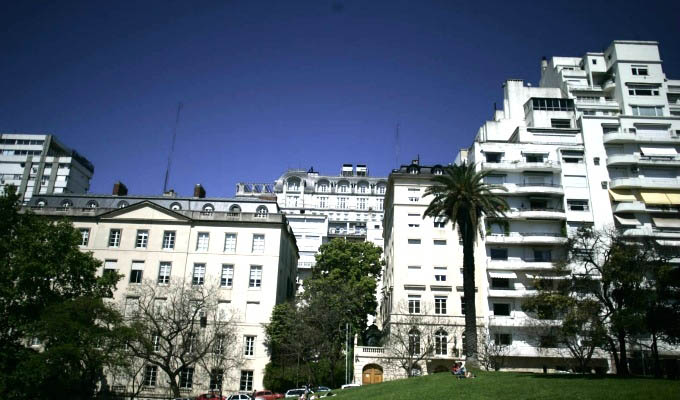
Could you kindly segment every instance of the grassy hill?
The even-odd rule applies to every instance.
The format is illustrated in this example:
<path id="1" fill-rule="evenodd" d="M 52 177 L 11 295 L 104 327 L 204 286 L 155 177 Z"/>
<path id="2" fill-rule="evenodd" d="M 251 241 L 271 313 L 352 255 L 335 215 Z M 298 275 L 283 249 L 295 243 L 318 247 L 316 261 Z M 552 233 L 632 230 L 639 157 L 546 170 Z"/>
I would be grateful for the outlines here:
<path id="1" fill-rule="evenodd" d="M 332 399 L 345 400 L 361 399 L 384 400 L 412 399 L 416 400 L 473 399 L 515 400 L 522 399 L 548 399 L 552 400 L 609 399 L 621 400 L 642 399 L 680 399 L 680 381 L 675 381 L 640 378 L 623 379 L 614 377 L 583 377 L 578 375 L 560 374 L 538 374 L 499 372 L 480 372 L 475 379 L 458 380 L 449 373 L 440 373 L 432 375 L 343 390 L 333 391 L 339 395 Z"/>

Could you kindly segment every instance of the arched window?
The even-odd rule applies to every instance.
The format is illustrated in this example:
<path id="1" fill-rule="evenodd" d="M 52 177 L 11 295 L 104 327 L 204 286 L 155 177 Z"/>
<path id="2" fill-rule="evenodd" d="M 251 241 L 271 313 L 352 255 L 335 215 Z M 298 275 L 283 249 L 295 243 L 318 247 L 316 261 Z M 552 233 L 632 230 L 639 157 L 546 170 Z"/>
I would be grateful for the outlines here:
<path id="1" fill-rule="evenodd" d="M 61 208 L 67 209 L 72 207 L 73 205 L 72 201 L 71 201 L 67 199 L 65 200 L 63 200 L 60 205 L 61 205 Z"/>
<path id="2" fill-rule="evenodd" d="M 330 191 L 330 185 L 328 181 L 326 180 L 320 180 L 317 185 L 317 189 L 319 192 L 326 193 Z"/>
<path id="3" fill-rule="evenodd" d="M 260 218 L 266 218 L 268 214 L 268 210 L 266 206 L 259 206 L 256 210 L 256 212 L 255 217 Z"/>
<path id="4" fill-rule="evenodd" d="M 443 169 L 439 166 L 435 166 L 434 168 L 433 166 L 432 173 L 435 175 L 442 175 L 443 173 Z"/>
<path id="5" fill-rule="evenodd" d="M 379 183 L 378 182 L 377 189 L 378 194 L 385 194 L 386 190 L 386 186 L 383 182 Z"/>
<path id="6" fill-rule="evenodd" d="M 418 174 L 419 172 L 419 167 L 416 165 L 412 165 L 408 167 L 408 173 L 411 174 Z"/>
<path id="7" fill-rule="evenodd" d="M 214 207 L 212 204 L 208 203 L 209 204 L 205 204 L 202 209 L 202 214 L 207 215 L 212 215 L 214 211 Z"/>
<path id="8" fill-rule="evenodd" d="M 409 332 L 409 354 L 412 355 L 419 355 L 420 353 L 420 333 L 416 328 L 412 328 Z"/>
<path id="9" fill-rule="evenodd" d="M 368 193 L 369 191 L 369 186 L 367 182 L 363 181 L 362 181 L 358 183 L 357 187 L 358 193 Z"/>
<path id="10" fill-rule="evenodd" d="M 128 206 L 129 204 L 125 201 L 119 201 L 117 207 L 120 208 L 124 208 Z"/>
<path id="11" fill-rule="evenodd" d="M 339 181 L 337 186 L 339 194 L 340 193 L 349 193 L 349 182 L 347 181 Z"/>
<path id="12" fill-rule="evenodd" d="M 182 209 L 181 204 L 176 202 L 175 202 L 170 205 L 170 209 L 174 211 L 178 211 Z"/>
<path id="13" fill-rule="evenodd" d="M 287 191 L 291 191 L 296 192 L 300 191 L 300 179 L 295 177 L 294 177 L 287 179 Z"/>
<path id="14" fill-rule="evenodd" d="M 92 200 L 90 200 L 86 205 L 87 208 L 96 209 L 98 207 L 98 203 L 96 201 Z"/>
<path id="15" fill-rule="evenodd" d="M 241 211 L 241 207 L 239 205 L 235 204 L 229 208 L 229 212 L 234 213 L 240 213 Z"/>
<path id="16" fill-rule="evenodd" d="M 36 206 L 40 208 L 44 208 L 46 205 L 46 201 L 44 199 L 40 199 L 36 202 Z"/>
<path id="17" fill-rule="evenodd" d="M 448 337 L 447 332 L 442 329 L 435 332 L 435 355 L 446 355 L 447 353 Z"/>

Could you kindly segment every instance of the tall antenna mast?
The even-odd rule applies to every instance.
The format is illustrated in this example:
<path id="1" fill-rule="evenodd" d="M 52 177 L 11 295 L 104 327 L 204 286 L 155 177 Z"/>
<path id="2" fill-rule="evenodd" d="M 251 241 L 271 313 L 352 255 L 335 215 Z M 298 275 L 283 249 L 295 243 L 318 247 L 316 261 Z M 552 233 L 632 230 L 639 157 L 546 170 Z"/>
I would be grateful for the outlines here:
<path id="1" fill-rule="evenodd" d="M 176 119 L 173 129 L 172 141 L 171 146 L 170 152 L 168 157 L 167 166 L 165 174 L 164 184 L 163 189 L 163 193 L 167 193 L 167 187 L 169 176 L 171 166 L 171 162 L 174 151 L 176 139 L 177 129 L 179 121 L 180 116 L 180 112 L 183 106 L 183 105 L 180 101 L 177 108 Z"/>
<path id="2" fill-rule="evenodd" d="M 395 168 L 399 168 L 399 160 L 398 162 L 399 156 L 399 133 L 400 125 L 399 121 L 396 125 L 395 130 Z"/>

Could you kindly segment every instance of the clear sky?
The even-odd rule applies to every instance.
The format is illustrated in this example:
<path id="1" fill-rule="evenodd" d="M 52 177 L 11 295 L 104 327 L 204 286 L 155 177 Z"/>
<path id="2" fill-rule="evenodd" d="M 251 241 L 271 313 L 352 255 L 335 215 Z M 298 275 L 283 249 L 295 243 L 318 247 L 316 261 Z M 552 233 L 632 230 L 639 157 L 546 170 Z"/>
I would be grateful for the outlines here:
<path id="1" fill-rule="evenodd" d="M 109 194 L 114 181 L 122 180 L 134 194 L 161 194 L 178 101 L 183 103 L 169 186 L 183 195 L 191 195 L 194 183 L 203 183 L 210 197 L 233 196 L 238 181 L 271 182 L 289 168 L 315 168 L 323 173 L 338 174 L 342 163 L 368 163 L 371 175 L 387 175 L 391 169 L 419 155 L 423 163 L 451 163 L 459 148 L 469 146 L 479 126 L 492 115 L 493 103 L 502 101 L 501 82 L 511 77 L 538 84 L 541 56 L 580 56 L 589 51 L 602 51 L 614 39 L 659 40 L 667 77 L 680 80 L 680 0 L 670 1 L 415 1 L 321 0 L 309 1 L 144 1 L 5 1 L 0 6 L 0 22 L 4 28 L 0 38 L 0 132 L 52 133 L 92 161 L 96 168 L 90 191 Z M 395 126 L 400 123 L 399 146 L 395 142 Z"/>

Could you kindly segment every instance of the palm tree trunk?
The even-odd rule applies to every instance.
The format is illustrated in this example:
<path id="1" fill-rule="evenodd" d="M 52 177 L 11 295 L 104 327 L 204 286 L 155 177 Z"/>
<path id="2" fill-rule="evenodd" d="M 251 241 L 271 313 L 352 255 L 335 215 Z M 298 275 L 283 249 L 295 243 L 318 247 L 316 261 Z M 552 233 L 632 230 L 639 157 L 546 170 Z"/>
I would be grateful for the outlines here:
<path id="1" fill-rule="evenodd" d="M 465 347 L 466 362 L 467 368 L 479 368 L 478 357 L 478 352 L 477 333 L 475 279 L 474 246 L 476 231 L 477 230 L 465 223 L 461 228 L 463 235 L 463 280 L 465 303 L 465 334 L 466 338 Z"/>

